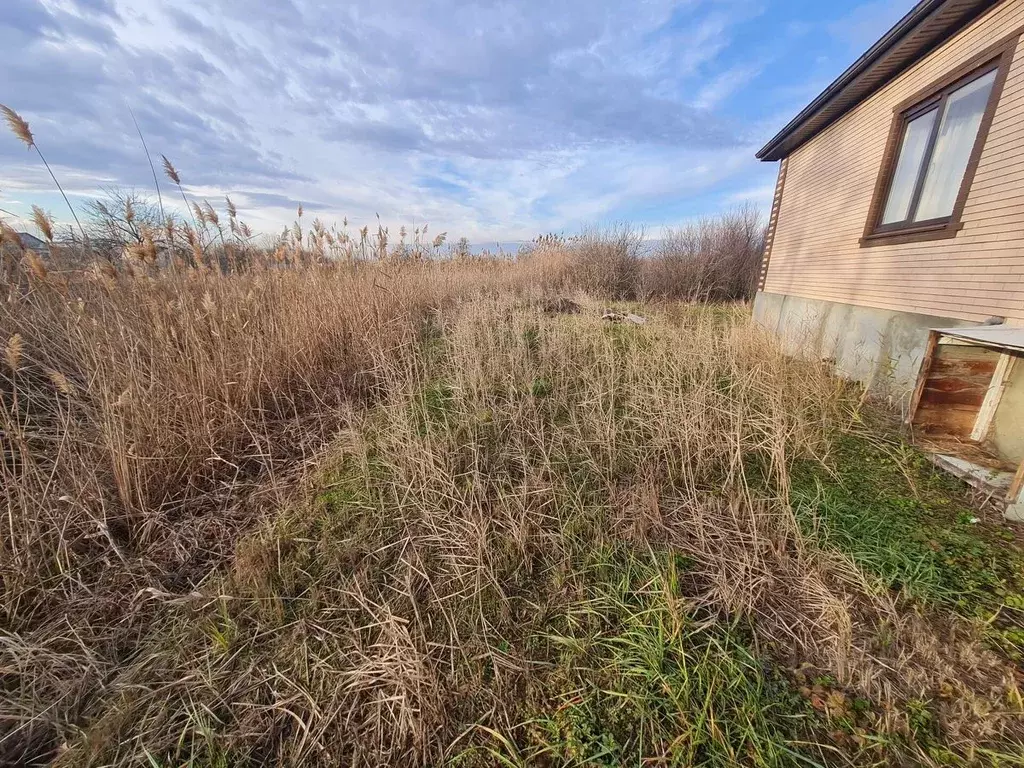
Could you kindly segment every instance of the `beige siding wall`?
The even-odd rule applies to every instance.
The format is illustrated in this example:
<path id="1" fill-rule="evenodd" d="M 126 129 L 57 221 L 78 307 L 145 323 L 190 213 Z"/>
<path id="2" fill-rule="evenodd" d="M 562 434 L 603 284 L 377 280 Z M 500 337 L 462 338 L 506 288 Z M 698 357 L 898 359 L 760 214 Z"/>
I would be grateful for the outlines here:
<path id="1" fill-rule="evenodd" d="M 765 287 L 766 292 L 977 321 L 996 315 L 1006 316 L 1012 324 L 1024 324 L 1024 44 L 1018 44 L 963 214 L 963 228 L 953 239 L 862 248 L 860 244 L 893 117 L 894 107 L 1009 34 L 1024 28 L 1024 0 L 1005 1 L 788 157 L 786 180 Z"/>

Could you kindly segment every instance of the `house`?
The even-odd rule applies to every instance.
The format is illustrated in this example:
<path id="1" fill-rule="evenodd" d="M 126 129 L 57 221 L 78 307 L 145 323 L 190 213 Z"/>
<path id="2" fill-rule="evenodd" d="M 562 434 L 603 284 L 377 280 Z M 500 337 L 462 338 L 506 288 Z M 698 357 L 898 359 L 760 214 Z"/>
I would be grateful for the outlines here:
<path id="1" fill-rule="evenodd" d="M 20 232 L 22 233 L 16 233 L 21 243 L 23 248 L 41 253 L 47 252 L 47 246 L 44 241 L 28 233 Z"/>
<path id="2" fill-rule="evenodd" d="M 942 445 L 965 477 L 1017 468 L 998 480 L 1024 515 L 1024 259 L 1024 0 L 923 0 L 759 151 L 760 160 L 780 163 L 754 316 L 794 350 L 832 360 L 842 374 L 897 398 L 917 432 Z"/>

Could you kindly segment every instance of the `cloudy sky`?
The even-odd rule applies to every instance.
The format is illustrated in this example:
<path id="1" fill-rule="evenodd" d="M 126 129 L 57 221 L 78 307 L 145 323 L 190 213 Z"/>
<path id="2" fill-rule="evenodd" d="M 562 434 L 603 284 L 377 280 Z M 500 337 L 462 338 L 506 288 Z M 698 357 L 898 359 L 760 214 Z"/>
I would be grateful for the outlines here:
<path id="1" fill-rule="evenodd" d="M 758 148 L 913 5 L 912 0 L 509 0 L 490 2 L 442 0 L 2 0 L 0 14 L 0 100 L 27 118 L 39 144 L 76 205 L 114 184 L 151 192 L 154 183 L 128 108 L 133 110 L 151 152 L 166 154 L 178 168 L 189 195 L 221 205 L 229 193 L 244 220 L 260 231 L 274 231 L 291 222 L 300 201 L 310 215 L 362 225 L 379 213 L 386 224 L 420 225 L 468 237 L 475 243 L 528 239 L 544 231 L 572 231 L 583 225 L 629 220 L 657 230 L 749 200 L 767 207 L 777 169 L 752 158 Z M 22 215 L 34 201 L 64 220 L 69 218 L 37 158 L 6 131 L 0 137 L 0 215 Z"/>

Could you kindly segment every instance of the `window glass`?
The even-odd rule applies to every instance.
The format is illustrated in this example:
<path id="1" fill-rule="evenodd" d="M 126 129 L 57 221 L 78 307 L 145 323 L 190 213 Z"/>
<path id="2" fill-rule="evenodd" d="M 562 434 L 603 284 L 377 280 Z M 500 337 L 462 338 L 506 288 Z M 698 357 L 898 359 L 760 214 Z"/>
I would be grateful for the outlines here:
<path id="1" fill-rule="evenodd" d="M 891 185 L 888 199 L 882 219 L 882 224 L 900 223 L 908 218 L 913 196 L 919 177 L 928 143 L 936 118 L 937 110 L 933 110 L 908 122 L 906 126 L 899 158 Z"/>
<path id="2" fill-rule="evenodd" d="M 949 94 L 927 171 L 923 189 L 915 216 L 916 222 L 951 216 L 975 142 L 996 74 L 994 70 Z"/>

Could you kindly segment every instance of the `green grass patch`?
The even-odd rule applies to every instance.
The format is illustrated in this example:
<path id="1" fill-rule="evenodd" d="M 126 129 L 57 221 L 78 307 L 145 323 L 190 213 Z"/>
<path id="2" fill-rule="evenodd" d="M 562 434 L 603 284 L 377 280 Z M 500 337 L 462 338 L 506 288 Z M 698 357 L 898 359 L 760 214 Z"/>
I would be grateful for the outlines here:
<path id="1" fill-rule="evenodd" d="M 534 654 L 555 660 L 555 667 L 532 685 L 529 699 L 534 713 L 511 739 L 494 734 L 477 750 L 506 765 L 665 766 L 791 766 L 820 764 L 820 748 L 806 737 L 818 716 L 782 675 L 755 655 L 748 643 L 750 635 L 742 625 L 698 620 L 690 608 L 681 585 L 688 562 L 669 553 L 642 554 L 622 547 L 596 552 L 586 572 L 586 598 L 574 604 L 551 625 L 561 628 L 533 637 Z"/>
<path id="2" fill-rule="evenodd" d="M 847 554 L 863 569 L 876 576 L 885 587 L 902 590 L 913 599 L 950 608 L 961 615 L 991 623 L 993 640 L 1019 657 L 1024 641 L 1024 554 L 1015 533 L 1008 527 L 981 522 L 963 483 L 933 467 L 922 454 L 906 446 L 884 446 L 857 436 L 845 435 L 836 441 L 834 460 L 836 476 L 810 461 L 796 466 L 790 497 L 805 532 L 816 536 L 818 540 Z"/>

